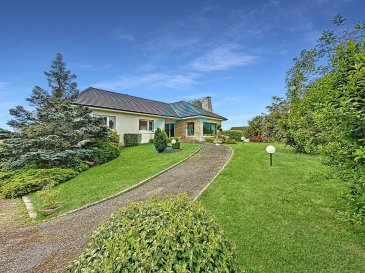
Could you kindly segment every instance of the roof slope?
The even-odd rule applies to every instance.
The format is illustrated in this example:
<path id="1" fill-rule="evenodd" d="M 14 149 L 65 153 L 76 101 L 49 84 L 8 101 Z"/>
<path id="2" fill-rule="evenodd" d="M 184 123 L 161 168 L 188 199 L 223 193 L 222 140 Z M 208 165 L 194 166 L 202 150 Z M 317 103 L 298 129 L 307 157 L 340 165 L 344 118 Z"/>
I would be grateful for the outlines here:
<path id="1" fill-rule="evenodd" d="M 149 114 L 167 117 L 186 118 L 188 117 L 203 116 L 225 120 L 227 119 L 223 117 L 183 101 L 169 104 L 167 103 L 141 98 L 125 94 L 118 93 L 90 87 L 80 93 L 80 95 L 73 103 L 93 107 L 97 107 L 116 110 L 139 113 Z"/>

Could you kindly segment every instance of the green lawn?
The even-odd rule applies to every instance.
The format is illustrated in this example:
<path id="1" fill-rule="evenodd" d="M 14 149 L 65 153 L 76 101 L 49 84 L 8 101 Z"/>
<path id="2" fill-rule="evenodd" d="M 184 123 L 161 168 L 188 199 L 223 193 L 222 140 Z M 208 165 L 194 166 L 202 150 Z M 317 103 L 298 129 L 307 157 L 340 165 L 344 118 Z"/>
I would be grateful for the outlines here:
<path id="1" fill-rule="evenodd" d="M 60 199 L 66 206 L 57 214 L 60 214 L 96 201 L 128 188 L 182 160 L 196 151 L 201 146 L 198 144 L 189 144 L 181 143 L 182 152 L 157 154 L 153 145 L 149 144 L 128 148 L 123 148 L 119 157 L 112 161 L 90 169 L 80 174 L 76 177 L 54 188 L 61 190 Z M 30 197 L 36 210 L 43 206 L 42 202 L 38 198 L 36 193 L 31 193 Z M 38 213 L 40 219 L 45 218 Z"/>
<path id="2" fill-rule="evenodd" d="M 356 227 L 340 220 L 339 212 L 341 205 L 340 193 L 344 186 L 340 184 L 325 179 L 323 174 L 327 169 L 321 165 L 319 157 L 294 153 L 291 149 L 276 144 L 278 150 L 274 156 L 274 167 L 269 167 L 268 156 L 265 151 L 267 144 L 253 143 L 232 145 L 235 153 L 230 163 L 214 182 L 203 194 L 199 199 L 210 213 L 214 215 L 227 234 L 236 244 L 240 263 L 249 272 L 365 272 L 365 228 Z"/>

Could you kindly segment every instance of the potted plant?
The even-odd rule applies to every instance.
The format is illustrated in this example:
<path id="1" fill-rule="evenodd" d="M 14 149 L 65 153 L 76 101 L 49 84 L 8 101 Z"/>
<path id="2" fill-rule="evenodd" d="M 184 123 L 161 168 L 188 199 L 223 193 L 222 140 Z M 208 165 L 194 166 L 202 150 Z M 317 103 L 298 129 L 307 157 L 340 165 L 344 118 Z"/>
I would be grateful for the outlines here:
<path id="1" fill-rule="evenodd" d="M 45 189 L 37 193 L 38 197 L 42 200 L 45 205 L 39 209 L 39 212 L 44 215 L 49 215 L 63 208 L 64 204 L 60 202 L 59 203 L 59 198 L 60 190 L 49 189 Z"/>

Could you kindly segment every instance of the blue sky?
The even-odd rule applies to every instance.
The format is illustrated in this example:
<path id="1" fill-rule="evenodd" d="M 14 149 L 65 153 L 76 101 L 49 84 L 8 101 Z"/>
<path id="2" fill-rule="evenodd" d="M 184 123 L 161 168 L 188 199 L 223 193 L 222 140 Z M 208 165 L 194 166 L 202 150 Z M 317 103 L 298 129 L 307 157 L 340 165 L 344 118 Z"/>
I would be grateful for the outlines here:
<path id="1" fill-rule="evenodd" d="M 77 80 L 80 90 L 92 86 L 166 102 L 170 102 L 212 96 L 214 111 L 228 118 L 223 127 L 245 125 L 250 118 L 264 111 L 274 95 L 283 96 L 285 92 L 285 73 L 292 64 L 292 59 L 303 49 L 312 47 L 322 31 L 332 27 L 331 20 L 335 15 L 340 14 L 347 18 L 349 27 L 364 18 L 365 1 L 359 0 L 246 1 L 171 1 L 148 0 L 124 1 L 37 1 L 2 0 L 0 4 L 0 127 L 7 128 L 6 122 L 11 118 L 7 110 L 17 105 L 26 105 L 25 98 L 29 96 L 33 87 L 37 85 L 47 88 L 47 83 L 42 71 L 48 70 L 57 52 L 62 53 L 69 69 L 78 76 Z"/>

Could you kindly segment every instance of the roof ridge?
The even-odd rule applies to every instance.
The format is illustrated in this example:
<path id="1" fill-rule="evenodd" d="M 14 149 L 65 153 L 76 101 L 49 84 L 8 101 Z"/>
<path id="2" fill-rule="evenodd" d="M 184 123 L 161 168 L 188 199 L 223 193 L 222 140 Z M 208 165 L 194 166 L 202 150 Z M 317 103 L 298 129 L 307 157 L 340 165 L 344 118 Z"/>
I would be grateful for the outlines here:
<path id="1" fill-rule="evenodd" d="M 119 95 L 123 95 L 136 98 L 144 100 L 148 100 L 154 102 L 156 102 L 169 105 L 169 103 L 164 102 L 150 99 L 146 98 L 138 97 L 139 96 L 130 95 L 125 93 L 121 93 L 113 91 L 105 90 L 106 89 L 96 88 L 91 86 L 91 87 L 86 88 L 83 92 L 88 90 L 86 89 L 93 89 L 98 90 L 103 92 L 107 92 Z"/>

